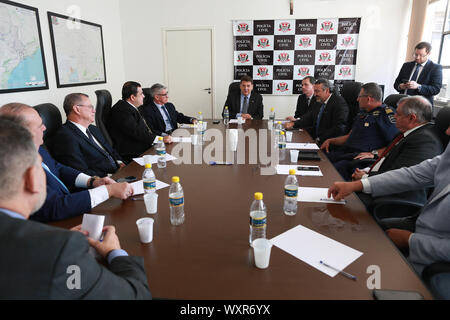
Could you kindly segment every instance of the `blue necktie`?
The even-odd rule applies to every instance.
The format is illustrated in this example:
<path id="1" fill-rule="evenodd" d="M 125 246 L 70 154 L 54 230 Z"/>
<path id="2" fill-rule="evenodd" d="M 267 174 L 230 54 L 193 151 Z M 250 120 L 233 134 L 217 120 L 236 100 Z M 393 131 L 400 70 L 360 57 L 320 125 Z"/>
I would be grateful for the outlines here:
<path id="1" fill-rule="evenodd" d="M 244 96 L 243 106 L 242 108 L 242 112 L 240 113 L 245 114 L 248 112 L 249 103 L 248 102 L 248 96 Z"/>
<path id="2" fill-rule="evenodd" d="M 422 66 L 420 64 L 416 64 L 416 67 L 414 72 L 410 80 L 411 81 L 417 81 L 418 75 L 419 72 Z M 408 89 L 407 91 L 406 89 L 406 94 L 408 94 L 410 95 L 414 93 L 414 90 L 412 89 Z"/>
<path id="3" fill-rule="evenodd" d="M 172 129 L 171 119 L 165 106 L 163 104 L 161 107 L 165 114 L 167 118 L 168 124 L 166 121 L 166 131 L 168 131 Z"/>
<path id="4" fill-rule="evenodd" d="M 70 193 L 68 189 L 65 185 L 57 176 L 52 173 L 46 164 L 42 162 L 42 166 L 44 169 L 46 171 L 60 184 L 62 188 L 65 192 L 65 193 L 69 194 Z"/>
<path id="5" fill-rule="evenodd" d="M 321 120 L 324 110 L 326 106 L 326 104 L 322 104 L 317 120 L 316 127 L 316 138 L 318 138 L 319 132 L 319 128 Z"/>

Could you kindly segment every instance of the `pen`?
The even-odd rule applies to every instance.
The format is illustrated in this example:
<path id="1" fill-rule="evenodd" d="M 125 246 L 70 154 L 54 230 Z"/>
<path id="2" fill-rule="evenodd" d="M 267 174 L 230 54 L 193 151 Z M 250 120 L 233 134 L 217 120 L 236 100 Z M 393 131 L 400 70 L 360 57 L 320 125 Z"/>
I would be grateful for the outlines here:
<path id="1" fill-rule="evenodd" d="M 213 165 L 232 165 L 232 163 L 228 162 L 218 162 L 212 161 L 208 164 Z"/>
<path id="2" fill-rule="evenodd" d="M 133 197 L 131 198 L 133 201 L 140 200 L 144 200 L 144 198 L 142 197 Z"/>
<path id="3" fill-rule="evenodd" d="M 335 200 L 331 198 L 321 198 L 320 201 L 329 201 L 338 203 L 342 203 L 346 204 L 346 200 Z"/>
<path id="4" fill-rule="evenodd" d="M 320 263 L 329 268 L 340 273 L 341 274 L 350 279 L 355 280 L 357 279 L 356 276 L 354 276 L 348 273 L 331 266 L 322 261 L 320 261 Z"/>

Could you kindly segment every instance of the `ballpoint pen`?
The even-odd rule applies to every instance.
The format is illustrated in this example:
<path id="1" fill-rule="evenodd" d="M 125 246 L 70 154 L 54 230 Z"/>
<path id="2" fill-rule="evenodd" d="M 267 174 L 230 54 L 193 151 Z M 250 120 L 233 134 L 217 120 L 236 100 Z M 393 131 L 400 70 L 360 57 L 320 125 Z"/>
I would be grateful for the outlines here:
<path id="1" fill-rule="evenodd" d="M 216 161 L 218 162 L 212 161 L 211 162 L 210 160 L 209 165 L 232 165 L 232 163 L 228 162 Z"/>
<path id="2" fill-rule="evenodd" d="M 130 198 L 134 201 L 139 200 L 144 200 L 143 196 L 138 196 L 136 197 L 132 197 Z"/>
<path id="3" fill-rule="evenodd" d="M 348 278 L 353 280 L 357 280 L 356 276 L 354 276 L 344 271 L 338 269 L 329 265 L 322 261 L 320 261 L 321 264 L 335 271 L 336 271 L 341 274 Z"/>

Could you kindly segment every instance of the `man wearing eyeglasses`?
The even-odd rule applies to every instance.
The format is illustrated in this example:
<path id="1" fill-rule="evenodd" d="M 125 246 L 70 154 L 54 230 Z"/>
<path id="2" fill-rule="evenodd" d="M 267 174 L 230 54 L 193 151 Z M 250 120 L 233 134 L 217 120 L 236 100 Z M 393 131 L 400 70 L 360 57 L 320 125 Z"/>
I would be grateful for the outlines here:
<path id="1" fill-rule="evenodd" d="M 174 105 L 168 102 L 168 90 L 164 85 L 157 83 L 150 88 L 150 97 L 144 99 L 144 104 L 139 109 L 146 122 L 155 134 L 165 136 L 170 134 L 178 128 L 178 123 L 193 124 L 197 123 L 197 119 L 186 116 L 182 113 L 177 111 Z"/>
<path id="2" fill-rule="evenodd" d="M 442 84 L 442 66 L 433 62 L 429 59 L 428 59 L 431 52 L 431 44 L 427 42 L 421 42 L 415 46 L 414 61 L 404 63 L 396 80 L 395 79 L 394 88 L 400 93 L 410 95 L 420 95 L 429 100 L 433 106 L 433 96 L 439 94 Z"/>
<path id="3" fill-rule="evenodd" d="M 67 117 L 67 121 L 56 133 L 49 143 L 49 147 L 52 154 L 57 161 L 91 176 L 97 176 L 104 177 L 115 172 L 122 167 L 125 166 L 120 155 L 110 145 L 106 140 L 101 132 L 96 126 L 92 125 L 95 120 L 95 109 L 87 95 L 80 93 L 73 93 L 66 96 L 64 102 L 63 107 Z"/>

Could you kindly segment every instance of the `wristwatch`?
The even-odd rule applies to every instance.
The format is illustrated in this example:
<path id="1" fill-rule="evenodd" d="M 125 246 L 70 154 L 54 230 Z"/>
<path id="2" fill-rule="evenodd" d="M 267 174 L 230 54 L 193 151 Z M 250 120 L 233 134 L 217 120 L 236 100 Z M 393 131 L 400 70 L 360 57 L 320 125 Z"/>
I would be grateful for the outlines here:
<path id="1" fill-rule="evenodd" d="M 378 150 L 373 150 L 370 152 L 374 155 L 374 159 L 378 159 L 379 153 L 378 155 Z"/>
<path id="2" fill-rule="evenodd" d="M 93 184 L 95 180 L 96 179 L 101 177 L 96 176 L 93 176 L 89 179 L 88 184 L 88 188 L 92 188 L 93 186 Z"/>

